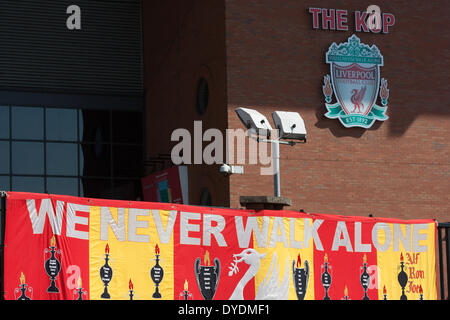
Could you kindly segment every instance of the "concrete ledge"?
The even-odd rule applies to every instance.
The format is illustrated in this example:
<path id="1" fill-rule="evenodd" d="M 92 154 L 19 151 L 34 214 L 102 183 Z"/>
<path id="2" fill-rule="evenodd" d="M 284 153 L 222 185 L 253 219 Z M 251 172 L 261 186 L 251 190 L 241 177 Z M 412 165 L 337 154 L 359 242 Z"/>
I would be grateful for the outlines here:
<path id="1" fill-rule="evenodd" d="M 286 206 L 291 206 L 292 202 L 289 198 L 282 197 L 268 196 L 240 196 L 240 204 L 247 209 L 252 210 L 282 210 Z"/>

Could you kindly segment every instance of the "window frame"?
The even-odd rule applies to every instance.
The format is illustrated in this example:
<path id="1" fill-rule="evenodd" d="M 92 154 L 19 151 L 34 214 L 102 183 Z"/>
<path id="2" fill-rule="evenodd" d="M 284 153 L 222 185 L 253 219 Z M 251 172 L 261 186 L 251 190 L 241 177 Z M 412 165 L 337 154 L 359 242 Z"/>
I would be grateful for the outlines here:
<path id="1" fill-rule="evenodd" d="M 114 141 L 114 135 L 110 134 L 107 141 L 100 142 L 104 146 L 110 160 L 108 175 L 83 175 L 83 166 L 86 160 L 83 156 L 82 151 L 83 145 L 95 145 L 96 141 L 83 141 L 84 122 L 82 116 L 83 108 L 70 108 L 39 106 L 1 105 L 0 108 L 7 108 L 9 119 L 9 138 L 0 137 L 0 141 L 9 142 L 9 170 L 3 170 L 10 173 L 0 173 L 0 177 L 9 177 L 9 186 L 8 190 L 13 190 L 13 177 L 32 177 L 43 178 L 44 182 L 44 192 L 48 194 L 48 179 L 57 178 L 70 178 L 77 179 L 77 194 L 73 194 L 74 196 L 85 197 L 89 197 L 82 188 L 83 180 L 109 180 L 109 189 L 115 194 L 114 186 L 119 182 L 132 181 L 136 183 L 140 182 L 141 176 L 114 176 L 114 148 L 118 146 L 139 147 L 142 151 L 142 159 L 141 168 L 143 168 L 144 156 L 144 141 L 145 130 L 142 126 L 142 138 L 140 142 L 118 142 Z M 13 138 L 12 110 L 19 107 L 34 108 L 41 108 L 43 112 L 43 139 L 17 139 Z M 43 170 L 38 174 L 23 174 L 13 173 L 13 142 L 21 142 L 42 143 L 44 156 L 43 163 Z M 67 109 L 76 110 L 76 140 L 63 140 L 47 139 L 47 109 Z M 77 170 L 76 175 L 68 174 L 50 174 L 47 172 L 48 158 L 47 143 L 76 144 L 76 162 Z M 108 112 L 108 123 L 111 133 L 113 128 L 113 113 L 118 110 L 111 109 L 103 111 Z M 83 121 L 83 127 L 80 127 L 80 121 Z M 135 110 L 130 110 L 130 112 L 140 112 Z M 127 110 L 120 110 L 122 112 Z"/>

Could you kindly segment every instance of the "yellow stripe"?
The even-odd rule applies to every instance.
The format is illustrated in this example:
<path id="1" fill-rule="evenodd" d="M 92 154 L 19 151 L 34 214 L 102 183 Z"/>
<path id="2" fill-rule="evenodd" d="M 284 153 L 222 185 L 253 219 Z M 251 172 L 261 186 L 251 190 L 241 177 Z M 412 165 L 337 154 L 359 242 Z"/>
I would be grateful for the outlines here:
<path id="1" fill-rule="evenodd" d="M 426 230 L 421 230 L 420 234 L 426 236 L 426 240 L 419 240 L 418 246 L 427 246 L 427 252 L 414 252 L 412 241 L 411 242 L 409 250 L 406 250 L 402 242 L 397 240 L 394 236 L 394 224 L 389 224 L 391 238 L 389 246 L 385 252 L 377 251 L 378 278 L 378 291 L 380 300 L 384 299 L 383 288 L 386 287 L 387 300 L 399 300 L 402 294 L 402 289 L 399 282 L 398 277 L 402 270 L 399 256 L 403 255 L 403 270 L 406 274 L 408 278 L 404 291 L 408 300 L 420 300 L 419 286 L 422 287 L 424 300 L 433 300 L 437 299 L 436 279 L 435 248 L 435 225 L 431 222 Z M 381 230 L 378 234 L 378 241 L 382 246 L 386 240 L 385 232 Z M 402 235 L 406 235 L 407 224 L 398 224 L 396 228 L 400 228 Z M 411 239 L 417 225 L 409 225 L 411 229 Z M 398 242 L 398 250 L 394 251 L 394 244 Z"/>
<path id="2" fill-rule="evenodd" d="M 305 268 L 305 261 L 308 261 L 309 267 L 309 279 L 306 293 L 305 300 L 314 300 L 314 268 L 313 259 L 314 255 L 313 248 L 313 242 L 310 238 L 307 249 L 303 243 L 304 237 L 304 226 L 305 220 L 311 224 L 312 219 L 300 219 L 281 217 L 270 217 L 267 238 L 267 242 L 265 247 L 259 247 L 254 236 L 254 247 L 257 252 L 266 255 L 261 260 L 260 268 L 255 277 L 255 294 L 257 298 L 258 293 L 265 292 L 274 296 L 278 296 L 282 289 L 283 280 L 287 277 L 288 291 L 288 300 L 297 300 L 293 277 L 293 271 L 292 264 L 296 265 L 298 256 L 300 253 L 301 263 L 300 268 Z M 258 217 L 258 223 L 261 228 L 263 221 L 263 217 Z M 276 285 L 269 288 L 269 282 L 274 279 Z M 301 248 L 295 248 L 301 242 Z"/>
<path id="3" fill-rule="evenodd" d="M 100 277 L 100 268 L 105 264 L 105 247 L 107 243 L 110 251 L 110 265 L 113 271 L 113 277 L 107 288 L 112 300 L 129 300 L 129 279 L 133 282 L 134 295 L 133 300 L 151 300 L 155 285 L 150 276 L 150 270 L 155 264 L 155 245 L 158 244 L 160 251 L 160 265 L 165 272 L 159 290 L 163 299 L 169 300 L 173 299 L 173 234 L 169 243 L 160 244 L 156 228 L 150 210 L 148 216 L 138 216 L 138 221 L 147 221 L 148 228 L 137 228 L 137 234 L 149 235 L 149 242 L 134 242 L 128 240 L 128 209 L 125 209 L 125 241 L 118 241 L 112 230 L 108 225 L 108 240 L 100 240 L 100 207 L 91 207 L 90 217 L 95 217 L 90 220 L 89 258 L 90 272 L 90 299 L 95 300 L 99 299 L 104 290 L 104 285 Z M 163 223 L 166 227 L 169 212 L 160 210 L 160 214 Z M 113 218 L 117 223 L 117 208 L 109 208 Z"/>

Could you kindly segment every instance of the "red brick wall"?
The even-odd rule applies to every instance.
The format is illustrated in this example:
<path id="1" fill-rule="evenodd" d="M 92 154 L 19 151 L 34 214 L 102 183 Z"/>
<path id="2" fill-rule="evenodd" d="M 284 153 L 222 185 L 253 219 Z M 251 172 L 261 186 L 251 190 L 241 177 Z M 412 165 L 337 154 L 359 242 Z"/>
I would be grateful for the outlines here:
<path id="1" fill-rule="evenodd" d="M 178 0 L 176 1 L 143 1 L 144 73 L 146 116 L 146 158 L 155 157 L 162 153 L 169 154 L 176 143 L 169 140 L 174 129 L 185 128 L 193 133 L 194 120 L 202 120 L 203 131 L 209 128 L 216 128 L 225 131 L 227 124 L 225 51 L 225 7 L 222 0 Z M 201 192 L 205 187 L 209 189 L 212 196 L 212 204 L 218 206 L 227 206 L 229 202 L 229 181 L 220 174 L 218 166 L 191 165 L 188 170 L 189 186 L 189 204 L 199 204 Z M 199 115 L 196 111 L 196 90 L 200 77 L 206 77 L 209 85 L 209 104 L 205 114 Z"/>
<path id="2" fill-rule="evenodd" d="M 376 1 L 382 11 L 395 14 L 396 22 L 388 34 L 377 34 L 354 32 L 353 16 L 354 11 L 365 11 L 367 4 L 356 1 L 320 1 L 320 4 L 295 0 L 235 1 L 227 0 L 226 5 L 226 47 L 228 118 L 229 128 L 243 128 L 234 111 L 236 107 L 245 106 L 259 110 L 271 120 L 271 112 L 275 110 L 296 111 L 304 117 L 308 133 L 308 143 L 293 147 L 281 146 L 281 195 L 292 199 L 292 209 L 313 212 L 400 218 L 435 218 L 441 221 L 450 221 L 449 198 L 449 147 L 448 142 L 450 122 L 450 92 L 448 84 L 449 56 L 448 5 L 447 1 Z M 381 69 L 381 76 L 387 79 L 390 92 L 387 122 L 377 122 L 368 130 L 360 128 L 344 128 L 339 121 L 325 118 L 324 98 L 321 89 L 324 75 L 329 73 L 329 65 L 325 63 L 325 53 L 332 42 L 344 42 L 354 33 L 365 43 L 378 46 L 384 58 L 384 65 Z M 233 175 L 230 179 L 230 207 L 239 207 L 239 195 L 273 195 L 273 177 L 259 175 L 259 165 L 245 165 L 245 175 Z M 348 10 L 348 31 L 314 30 L 308 7 L 318 7 Z"/>

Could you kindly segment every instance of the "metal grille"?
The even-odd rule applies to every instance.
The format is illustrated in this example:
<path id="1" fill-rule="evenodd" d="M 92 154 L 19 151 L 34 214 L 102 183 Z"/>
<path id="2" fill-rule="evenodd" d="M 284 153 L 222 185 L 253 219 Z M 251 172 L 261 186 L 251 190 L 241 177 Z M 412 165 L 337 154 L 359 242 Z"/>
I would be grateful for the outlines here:
<path id="1" fill-rule="evenodd" d="M 77 0 L 76 4 L 81 8 L 81 30 L 67 30 L 66 21 L 70 14 L 66 13 L 67 6 L 74 5 L 73 1 L 59 0 L 3 0 L 0 3 L 0 90 L 10 90 L 34 92 L 90 94 L 117 95 L 141 95 L 143 91 L 142 58 L 141 0 L 113 1 Z"/>

